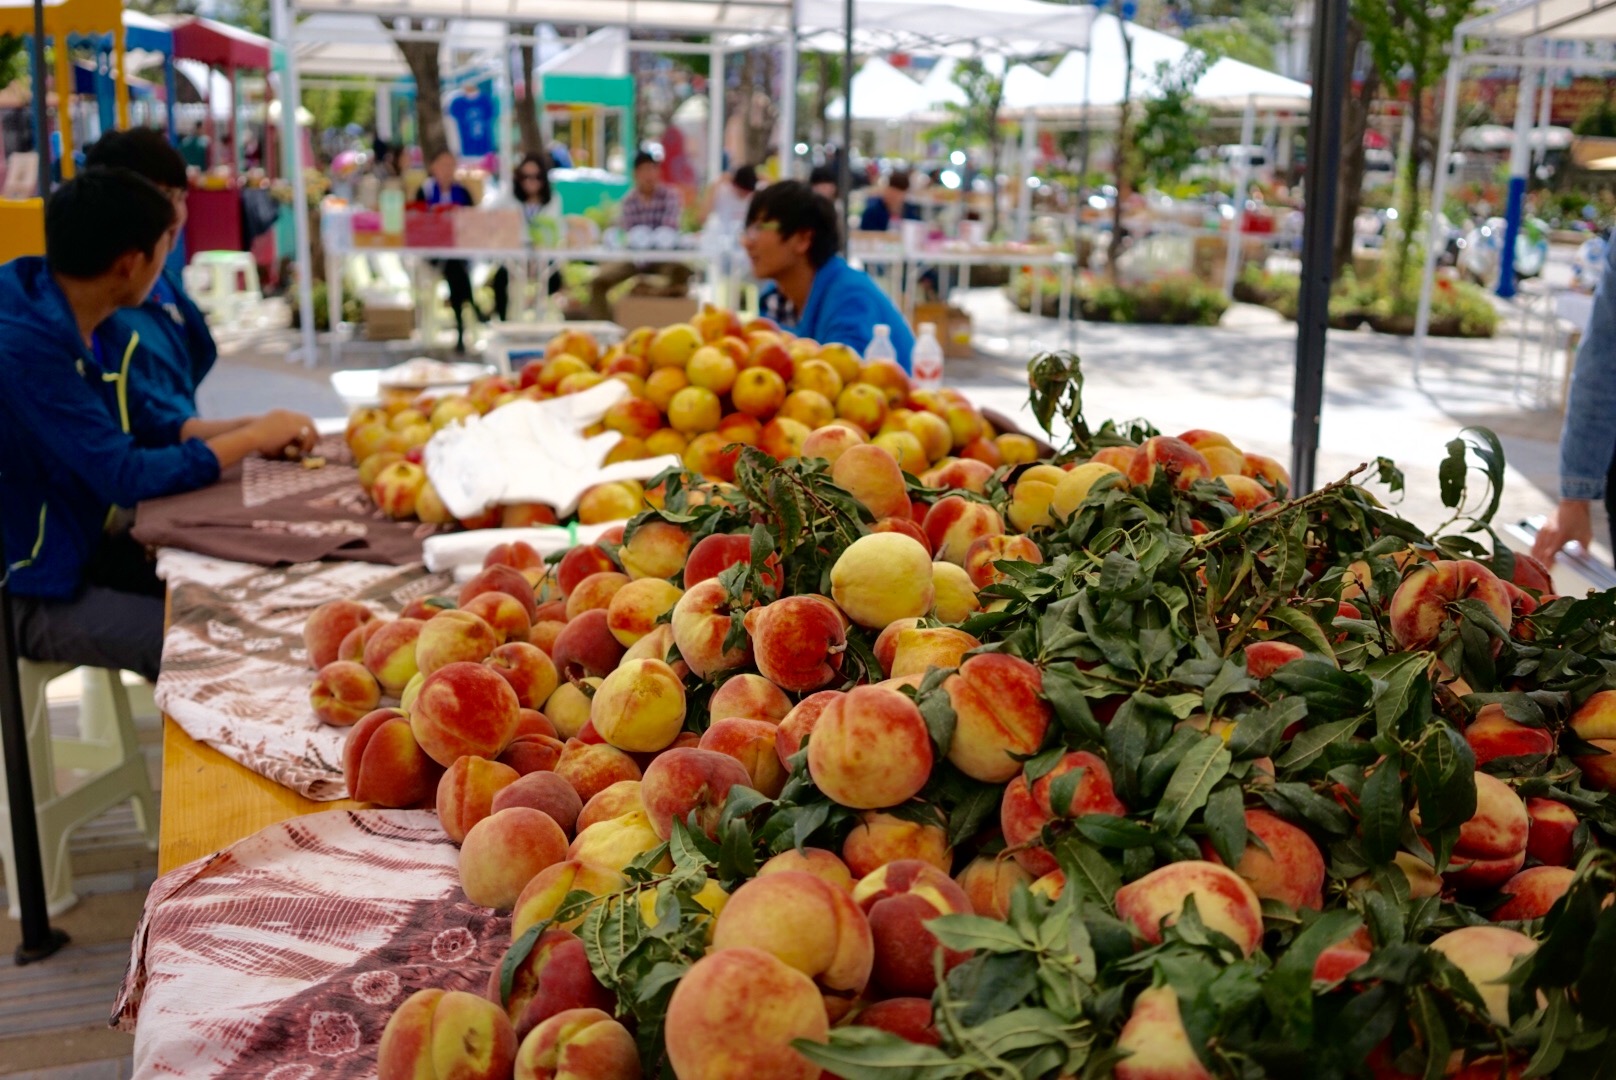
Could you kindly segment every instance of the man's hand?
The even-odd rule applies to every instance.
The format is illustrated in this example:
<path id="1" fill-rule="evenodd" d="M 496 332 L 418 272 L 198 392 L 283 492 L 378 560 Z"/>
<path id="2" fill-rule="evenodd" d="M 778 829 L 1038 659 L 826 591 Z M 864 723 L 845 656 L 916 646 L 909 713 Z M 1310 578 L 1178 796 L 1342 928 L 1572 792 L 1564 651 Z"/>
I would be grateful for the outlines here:
<path id="1" fill-rule="evenodd" d="M 272 457 L 285 455 L 289 449 L 295 447 L 299 456 L 308 452 L 315 446 L 316 436 L 314 421 L 306 415 L 288 410 L 277 409 L 262 415 L 251 425 L 255 439 L 254 448 L 261 454 Z"/>
<path id="2" fill-rule="evenodd" d="M 1549 517 L 1535 538 L 1532 554 L 1551 569 L 1559 552 L 1566 544 L 1575 541 L 1586 548 L 1590 545 L 1592 537 L 1591 502 L 1586 500 L 1561 500 L 1556 509 Z"/>

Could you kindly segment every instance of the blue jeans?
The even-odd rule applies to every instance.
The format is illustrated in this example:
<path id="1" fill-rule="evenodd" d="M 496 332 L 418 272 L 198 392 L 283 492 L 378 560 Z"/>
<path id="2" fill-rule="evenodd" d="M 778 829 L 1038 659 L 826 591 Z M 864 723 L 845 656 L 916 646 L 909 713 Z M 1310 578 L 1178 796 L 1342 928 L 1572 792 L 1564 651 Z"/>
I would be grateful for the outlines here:
<path id="1" fill-rule="evenodd" d="M 1607 264 L 1597 292 L 1589 325 L 1576 358 L 1560 447 L 1561 498 L 1600 501 L 1616 516 L 1616 242 L 1609 246 Z"/>

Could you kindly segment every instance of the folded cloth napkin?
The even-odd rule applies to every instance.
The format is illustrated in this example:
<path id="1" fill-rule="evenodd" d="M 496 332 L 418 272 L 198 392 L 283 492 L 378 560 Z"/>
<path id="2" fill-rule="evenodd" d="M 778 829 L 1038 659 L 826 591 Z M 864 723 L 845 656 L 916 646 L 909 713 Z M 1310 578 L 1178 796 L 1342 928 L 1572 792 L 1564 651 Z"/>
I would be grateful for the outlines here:
<path id="1" fill-rule="evenodd" d="M 482 417 L 473 417 L 440 430 L 426 446 L 424 467 L 446 508 L 458 518 L 472 517 L 494 504 L 546 503 L 563 516 L 572 513 L 584 491 L 596 485 L 619 480 L 646 480 L 681 462 L 671 455 L 605 465 L 605 458 L 622 438 L 616 431 L 585 438 L 581 431 L 601 421 L 610 407 L 632 393 L 622 381 L 609 380 L 582 392 L 540 402 L 524 400 L 510 403 Z"/>
<path id="2" fill-rule="evenodd" d="M 614 522 L 593 525 L 547 526 L 520 528 L 484 529 L 436 535 L 423 542 L 423 560 L 432 573 L 453 573 L 458 577 L 463 570 L 479 570 L 488 552 L 498 544 L 526 542 L 544 556 L 560 553 L 580 544 L 594 543 L 610 529 L 623 523 Z"/>

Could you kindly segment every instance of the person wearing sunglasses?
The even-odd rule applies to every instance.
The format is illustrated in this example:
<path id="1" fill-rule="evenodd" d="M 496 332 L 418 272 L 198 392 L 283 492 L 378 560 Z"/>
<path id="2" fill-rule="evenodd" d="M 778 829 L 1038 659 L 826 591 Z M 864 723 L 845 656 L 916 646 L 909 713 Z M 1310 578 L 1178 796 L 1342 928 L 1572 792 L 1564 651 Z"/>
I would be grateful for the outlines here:
<path id="1" fill-rule="evenodd" d="M 560 200 L 554 197 L 549 178 L 549 164 L 543 153 L 528 153 L 514 170 L 512 187 L 515 200 L 523 213 L 530 240 L 537 247 L 554 247 L 559 244 L 561 235 L 561 219 Z M 500 265 L 489 282 L 494 297 L 493 316 L 502 322 L 508 319 L 510 299 L 510 275 L 507 266 Z M 547 283 L 547 293 L 554 294 L 562 289 L 561 274 L 555 270 Z"/>
<path id="2" fill-rule="evenodd" d="M 837 253 L 840 240 L 837 213 L 830 201 L 798 180 L 770 185 L 754 195 L 748 208 L 743 243 L 757 278 L 768 282 L 760 298 L 764 313 L 790 332 L 823 344 L 842 343 L 862 353 L 872 340 L 876 324 L 887 324 L 900 367 L 910 372 L 914 338 L 901 312 L 869 276 L 853 268 Z"/>

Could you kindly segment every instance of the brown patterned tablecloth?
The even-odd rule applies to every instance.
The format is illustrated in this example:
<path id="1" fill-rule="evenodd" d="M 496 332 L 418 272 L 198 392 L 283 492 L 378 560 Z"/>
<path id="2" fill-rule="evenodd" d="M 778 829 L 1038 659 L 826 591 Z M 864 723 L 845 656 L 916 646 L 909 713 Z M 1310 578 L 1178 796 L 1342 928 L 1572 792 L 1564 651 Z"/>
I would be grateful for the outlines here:
<path id="1" fill-rule="evenodd" d="M 445 592 L 450 586 L 449 576 L 428 574 L 421 566 L 399 567 L 359 562 L 300 563 L 270 569 L 166 549 L 159 556 L 158 571 L 169 586 L 170 618 L 155 696 L 157 705 L 191 736 L 258 773 L 316 801 L 336 800 L 347 796 L 342 770 L 342 751 L 349 729 L 325 725 L 314 716 L 307 697 L 312 678 L 301 631 L 310 611 L 329 600 L 347 598 L 366 603 L 381 614 L 393 616 L 413 598 Z"/>
<path id="2" fill-rule="evenodd" d="M 269 566 L 329 559 L 403 565 L 421 561 L 421 540 L 440 529 L 414 521 L 394 522 L 378 511 L 359 485 L 358 474 L 339 435 L 324 438 L 314 453 L 326 460 L 322 468 L 309 468 L 300 463 L 251 457 L 224 473 L 218 483 L 199 490 L 143 502 L 137 507 L 133 536 L 152 548 L 173 547 L 220 558 Z"/>
<path id="3" fill-rule="evenodd" d="M 379 1036 L 393 1010 L 415 990 L 432 987 L 481 993 L 509 942 L 509 918 L 468 902 L 459 885 L 456 850 L 432 813 L 419 810 L 317 813 L 275 825 L 221 852 L 168 873 L 152 887 L 132 947 L 130 965 L 114 1007 L 111 1026 L 135 1033 L 135 1076 L 275 1080 L 342 1080 L 374 1077 Z"/>

